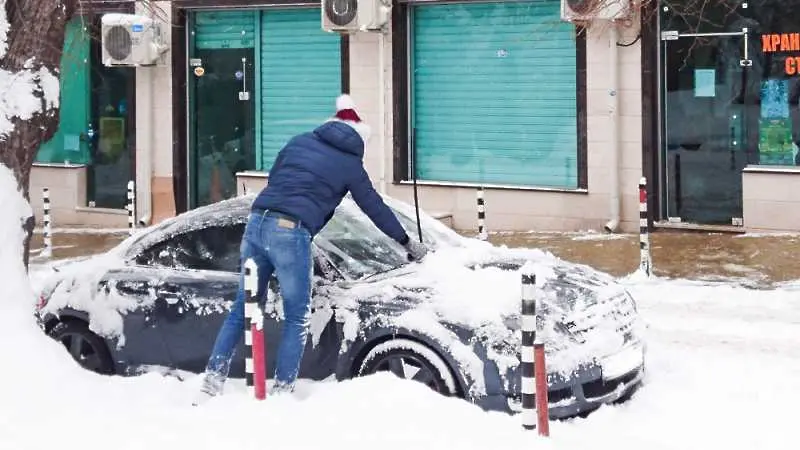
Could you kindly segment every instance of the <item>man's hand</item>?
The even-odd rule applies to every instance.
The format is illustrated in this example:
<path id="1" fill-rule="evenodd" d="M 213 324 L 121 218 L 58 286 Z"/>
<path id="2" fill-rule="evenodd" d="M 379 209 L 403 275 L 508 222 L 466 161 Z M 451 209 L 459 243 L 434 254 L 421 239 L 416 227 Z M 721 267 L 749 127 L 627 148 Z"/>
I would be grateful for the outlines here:
<path id="1" fill-rule="evenodd" d="M 412 261 L 420 261 L 424 258 L 428 251 L 428 250 L 423 244 L 416 240 L 411 239 L 405 244 L 405 248 L 408 252 L 409 259 Z"/>

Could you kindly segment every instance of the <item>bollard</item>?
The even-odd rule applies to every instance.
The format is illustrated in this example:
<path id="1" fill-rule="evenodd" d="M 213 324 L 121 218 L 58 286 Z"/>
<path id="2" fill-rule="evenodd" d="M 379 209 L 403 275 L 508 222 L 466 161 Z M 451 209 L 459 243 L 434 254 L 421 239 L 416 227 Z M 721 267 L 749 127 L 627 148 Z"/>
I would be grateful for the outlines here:
<path id="1" fill-rule="evenodd" d="M 535 290 L 535 275 L 522 273 L 521 318 L 521 352 L 520 359 L 521 381 L 522 421 L 524 429 L 534 429 L 536 422 L 535 399 L 534 346 L 536 325 Z"/>
<path id="2" fill-rule="evenodd" d="M 485 211 L 484 192 L 484 188 L 480 187 L 477 192 L 477 206 L 478 228 L 478 238 L 483 241 L 487 240 L 488 236 L 485 227 Z"/>
<path id="3" fill-rule="evenodd" d="M 642 177 L 639 182 L 640 220 L 640 260 L 639 271 L 643 272 L 647 277 L 651 277 L 652 261 L 650 253 L 649 240 L 648 220 L 647 215 L 647 201 L 646 178 Z"/>
<path id="4" fill-rule="evenodd" d="M 52 256 L 51 220 L 49 188 L 44 187 L 42 192 L 43 198 L 43 249 L 41 253 L 42 256 L 48 258 Z"/>
<path id="5" fill-rule="evenodd" d="M 129 180 L 127 187 L 127 196 L 128 202 L 127 206 L 128 214 L 128 222 L 129 234 L 133 235 L 135 228 L 136 207 L 135 198 L 135 184 L 133 180 Z"/>
<path id="6" fill-rule="evenodd" d="M 529 273 L 522 273 L 521 331 L 522 335 L 521 350 L 521 380 L 520 384 L 522 397 L 522 419 L 523 427 L 528 430 L 537 428 L 540 436 L 549 436 L 549 410 L 547 392 L 547 380 L 544 349 L 544 342 L 542 338 L 542 321 L 537 320 L 537 311 L 542 308 L 537 308 L 536 281 L 536 275 Z"/>
<path id="7" fill-rule="evenodd" d="M 263 332 L 263 316 L 259 307 L 257 298 L 258 284 L 257 266 L 252 258 L 245 260 L 244 267 L 244 283 L 245 303 L 244 307 L 245 325 L 245 359 L 246 383 L 248 389 L 252 389 L 256 399 L 262 400 L 266 397 L 265 354 Z"/>

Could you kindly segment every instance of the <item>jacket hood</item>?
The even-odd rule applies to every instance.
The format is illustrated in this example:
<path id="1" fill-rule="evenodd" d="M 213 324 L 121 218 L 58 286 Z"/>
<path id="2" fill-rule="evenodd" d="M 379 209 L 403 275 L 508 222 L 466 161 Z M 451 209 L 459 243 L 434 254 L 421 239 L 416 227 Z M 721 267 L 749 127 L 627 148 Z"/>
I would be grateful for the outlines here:
<path id="1" fill-rule="evenodd" d="M 357 124 L 335 119 L 333 119 L 326 122 L 315 129 L 313 133 L 320 139 L 330 145 L 344 152 L 363 158 L 366 138 L 369 134 L 369 130 L 366 124 Z M 357 130 L 361 128 L 364 130 Z"/>

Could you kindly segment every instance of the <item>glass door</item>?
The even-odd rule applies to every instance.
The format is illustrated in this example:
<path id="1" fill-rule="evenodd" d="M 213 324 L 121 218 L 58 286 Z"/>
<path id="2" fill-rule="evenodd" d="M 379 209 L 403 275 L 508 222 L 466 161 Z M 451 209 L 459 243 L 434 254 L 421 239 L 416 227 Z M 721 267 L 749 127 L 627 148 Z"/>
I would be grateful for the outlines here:
<path id="1" fill-rule="evenodd" d="M 749 161 L 748 122 L 753 104 L 749 90 L 748 76 L 752 62 L 749 58 L 747 29 L 732 32 L 694 33 L 662 32 L 662 66 L 663 70 L 662 97 L 663 114 L 662 155 L 663 185 L 666 215 L 670 222 L 686 222 L 703 225 L 742 225 L 742 170 Z"/>
<path id="2" fill-rule="evenodd" d="M 237 192 L 236 173 L 256 169 L 256 96 L 255 69 L 257 65 L 255 50 L 255 13 L 251 11 L 220 12 L 202 12 L 195 15 L 192 28 L 188 75 L 190 82 L 189 98 L 190 102 L 190 207 L 202 206 L 235 196 Z"/>

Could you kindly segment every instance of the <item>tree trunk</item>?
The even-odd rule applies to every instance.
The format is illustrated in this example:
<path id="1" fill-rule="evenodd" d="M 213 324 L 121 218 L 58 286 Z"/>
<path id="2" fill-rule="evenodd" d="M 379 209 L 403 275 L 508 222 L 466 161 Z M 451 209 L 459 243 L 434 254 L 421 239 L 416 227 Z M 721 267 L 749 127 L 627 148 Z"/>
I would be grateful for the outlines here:
<path id="1" fill-rule="evenodd" d="M 65 25 L 76 9 L 77 0 L 2 0 L 9 26 L 7 37 L 7 51 L 0 61 L 0 68 L 12 73 L 27 71 L 37 72 L 42 66 L 58 78 L 60 62 L 65 38 Z M 51 139 L 57 129 L 59 121 L 58 105 L 48 104 L 42 85 L 38 84 L 38 88 L 32 95 L 41 101 L 41 109 L 31 117 L 23 119 L 16 117 L 12 118 L 13 130 L 0 141 L 0 162 L 8 166 L 14 173 L 17 179 L 18 185 L 26 200 L 30 200 L 29 191 L 30 173 L 34 159 L 41 143 Z M 23 226 L 26 232 L 25 247 L 23 261 L 27 269 L 29 259 L 30 241 L 35 223 L 34 217 L 29 217 Z"/>

